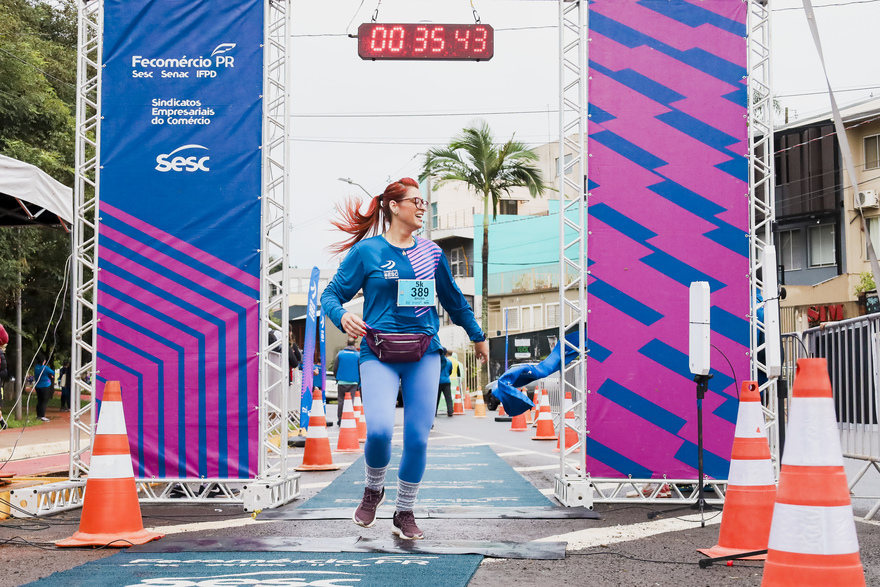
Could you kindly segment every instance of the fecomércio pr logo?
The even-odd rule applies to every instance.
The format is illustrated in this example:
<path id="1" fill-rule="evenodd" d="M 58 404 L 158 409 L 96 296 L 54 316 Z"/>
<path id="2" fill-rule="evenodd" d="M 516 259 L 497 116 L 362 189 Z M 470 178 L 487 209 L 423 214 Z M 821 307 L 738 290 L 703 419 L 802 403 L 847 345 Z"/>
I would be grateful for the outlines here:
<path id="1" fill-rule="evenodd" d="M 210 171 L 208 164 L 210 156 L 189 155 L 181 152 L 188 151 L 194 149 L 208 150 L 208 148 L 201 145 L 193 144 L 189 144 L 177 148 L 166 154 L 161 154 L 156 157 L 157 164 L 155 169 L 160 172 L 193 172 L 202 171 L 206 172 Z M 181 155 L 173 156 L 178 153 Z"/>
<path id="2" fill-rule="evenodd" d="M 191 72 L 195 70 L 195 78 L 213 78 L 217 76 L 217 69 L 235 68 L 235 58 L 232 53 L 237 43 L 221 43 L 214 48 L 209 56 L 200 55 L 196 57 L 192 57 L 185 54 L 178 56 L 174 55 L 157 57 L 140 55 L 131 55 L 132 78 L 189 78 Z M 158 69 L 160 75 L 154 75 Z"/>

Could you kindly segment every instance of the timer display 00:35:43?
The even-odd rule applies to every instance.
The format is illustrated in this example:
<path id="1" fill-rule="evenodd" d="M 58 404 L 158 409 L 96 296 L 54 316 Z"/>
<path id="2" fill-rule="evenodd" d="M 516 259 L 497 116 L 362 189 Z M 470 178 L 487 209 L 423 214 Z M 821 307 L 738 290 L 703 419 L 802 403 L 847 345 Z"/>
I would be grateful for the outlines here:
<path id="1" fill-rule="evenodd" d="M 474 60 L 479 61 L 491 59 L 494 54 L 494 31 L 491 26 L 482 24 L 429 24 L 407 23 L 395 24 L 365 23 L 358 28 L 358 53 L 363 60 L 383 60 L 387 59 L 408 60 Z"/>

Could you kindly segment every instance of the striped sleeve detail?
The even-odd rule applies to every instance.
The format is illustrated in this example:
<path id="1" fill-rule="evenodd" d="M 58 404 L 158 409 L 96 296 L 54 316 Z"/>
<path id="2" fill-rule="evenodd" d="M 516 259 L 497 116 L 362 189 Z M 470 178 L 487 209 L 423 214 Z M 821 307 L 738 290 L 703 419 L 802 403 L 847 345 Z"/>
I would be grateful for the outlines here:
<path id="1" fill-rule="evenodd" d="M 433 279 L 441 254 L 441 249 L 433 242 L 429 240 L 420 238 L 416 238 L 416 246 L 412 250 L 408 252 L 408 258 L 414 271 L 415 279 Z M 415 307 L 415 315 L 418 317 L 423 315 L 430 310 L 431 306 Z"/>

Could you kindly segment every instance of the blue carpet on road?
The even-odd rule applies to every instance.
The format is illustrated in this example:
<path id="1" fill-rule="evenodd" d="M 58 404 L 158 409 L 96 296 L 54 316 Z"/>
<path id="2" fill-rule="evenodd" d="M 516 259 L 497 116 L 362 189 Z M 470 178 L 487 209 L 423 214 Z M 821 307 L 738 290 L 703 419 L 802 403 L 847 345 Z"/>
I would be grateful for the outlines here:
<path id="1" fill-rule="evenodd" d="M 487 445 L 461 447 L 429 447 L 426 470 L 419 492 L 416 508 L 433 508 L 454 506 L 505 507 L 544 507 L 556 505 L 513 469 Z M 301 505 L 303 509 L 338 508 L 351 509 L 357 507 L 363 495 L 364 483 L 364 457 L 362 456 L 327 487 Z M 392 507 L 396 498 L 397 471 L 402 450 L 395 446 L 386 479 L 386 507 Z"/>
<path id="2" fill-rule="evenodd" d="M 479 555 L 437 555 L 338 553 L 293 553 L 289 552 L 249 553 L 214 552 L 210 553 L 138 554 L 122 552 L 103 559 L 89 562 L 69 570 L 52 574 L 48 577 L 29 584 L 41 587 L 63 587 L 119 585 L 129 586 L 172 585 L 179 587 L 191 587 L 213 585 L 279 585 L 351 587 L 402 587 L 414 585 L 421 587 L 465 587 L 484 558 Z"/>

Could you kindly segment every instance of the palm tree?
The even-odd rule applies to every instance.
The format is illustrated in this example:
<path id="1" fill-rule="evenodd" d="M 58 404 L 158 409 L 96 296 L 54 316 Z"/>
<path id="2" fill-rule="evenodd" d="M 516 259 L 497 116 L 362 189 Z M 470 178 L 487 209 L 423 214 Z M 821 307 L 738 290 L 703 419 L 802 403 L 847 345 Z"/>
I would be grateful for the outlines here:
<path id="1" fill-rule="evenodd" d="M 485 121 L 477 121 L 467 127 L 446 146 L 430 149 L 427 153 L 420 180 L 430 177 L 435 180 L 435 186 L 439 187 L 448 182 L 458 181 L 466 183 L 483 201 L 482 282 L 482 330 L 488 334 L 488 314 L 489 224 L 490 205 L 493 221 L 497 215 L 498 204 L 503 194 L 509 194 L 512 189 L 518 187 L 527 187 L 532 197 L 543 194 L 546 188 L 540 169 L 534 163 L 539 157 L 523 143 L 512 139 L 501 145 L 496 145 L 491 130 Z M 483 372 L 483 387 L 487 383 L 488 373 Z"/>

